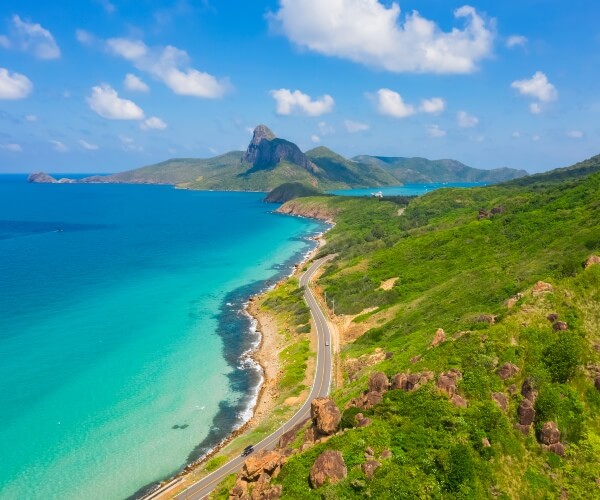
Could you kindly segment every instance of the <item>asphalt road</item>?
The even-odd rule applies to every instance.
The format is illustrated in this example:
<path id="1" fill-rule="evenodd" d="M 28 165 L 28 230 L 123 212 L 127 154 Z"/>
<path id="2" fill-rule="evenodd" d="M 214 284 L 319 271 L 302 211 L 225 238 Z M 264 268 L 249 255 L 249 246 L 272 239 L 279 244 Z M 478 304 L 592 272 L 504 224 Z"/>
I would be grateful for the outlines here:
<path id="1" fill-rule="evenodd" d="M 309 308 L 317 330 L 317 362 L 314 381 L 311 391 L 306 401 L 293 417 L 278 429 L 258 443 L 254 445 L 255 452 L 262 450 L 275 448 L 282 434 L 294 426 L 310 417 L 310 406 L 313 399 L 328 395 L 331 383 L 332 370 L 331 349 L 331 333 L 324 315 L 308 285 L 312 277 L 323 263 L 331 258 L 328 256 L 315 261 L 300 278 L 300 284 L 304 289 L 304 298 Z M 196 500 L 204 498 L 227 476 L 237 472 L 241 469 L 246 457 L 238 456 L 229 462 L 174 497 L 178 500 Z"/>

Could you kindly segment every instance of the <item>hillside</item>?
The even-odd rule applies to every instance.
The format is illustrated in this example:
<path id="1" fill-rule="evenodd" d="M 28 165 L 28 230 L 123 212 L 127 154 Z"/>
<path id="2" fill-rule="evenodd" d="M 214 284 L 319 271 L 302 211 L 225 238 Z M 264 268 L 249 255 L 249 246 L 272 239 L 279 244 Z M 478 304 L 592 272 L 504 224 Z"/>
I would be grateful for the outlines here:
<path id="1" fill-rule="evenodd" d="M 294 182 L 292 183 L 285 183 L 278 186 L 274 189 L 265 197 L 264 201 L 268 203 L 283 203 L 301 197 L 324 195 L 323 193 L 312 187 L 300 182 Z"/>
<path id="2" fill-rule="evenodd" d="M 524 175 L 523 171 L 509 169 L 483 170 L 473 169 L 453 160 L 438 160 L 390 158 L 361 156 L 356 161 L 347 159 L 325 147 L 319 147 L 303 153 L 297 145 L 283 138 L 278 138 L 266 125 L 258 125 L 254 131 L 252 139 L 246 151 L 234 151 L 208 159 L 186 158 L 174 159 L 124 172 L 105 176 L 94 176 L 78 180 L 63 179 L 59 182 L 161 184 L 175 185 L 182 188 L 204 190 L 259 191 L 267 192 L 284 183 L 300 182 L 319 190 L 362 188 L 397 185 L 407 182 L 428 182 L 473 181 L 496 182 Z M 60 181 L 42 172 L 29 176 L 29 182 L 54 183 Z M 400 160 L 406 160 L 405 164 L 399 165 Z"/>
<path id="3" fill-rule="evenodd" d="M 440 160 L 430 160 L 423 158 L 384 157 L 363 155 L 353 158 L 354 162 L 373 168 L 378 167 L 392 175 L 401 183 L 462 182 L 475 182 L 498 183 L 526 175 L 527 171 L 508 168 L 500 168 L 488 170 L 477 169 L 465 165 L 455 160 L 444 159 Z"/>
<path id="4" fill-rule="evenodd" d="M 285 464 L 274 478 L 259 487 L 281 488 L 282 498 L 497 498 L 526 499 L 549 498 L 595 498 L 600 496 L 600 261 L 600 172 L 582 177 L 580 167 L 567 171 L 555 171 L 524 186 L 513 183 L 474 189 L 442 189 L 411 201 L 405 211 L 398 212 L 398 204 L 370 199 L 331 197 L 299 198 L 280 207 L 283 212 L 309 215 L 319 213 L 336 218 L 321 254 L 338 254 L 315 286 L 330 305 L 335 301 L 335 321 L 342 335 L 341 364 L 338 382 L 330 402 L 303 429 L 290 431 L 282 441 Z M 239 476 L 237 492 L 257 487 L 252 478 Z M 337 418 L 333 403 L 342 411 Z M 547 183 L 558 176 L 563 180 Z"/>

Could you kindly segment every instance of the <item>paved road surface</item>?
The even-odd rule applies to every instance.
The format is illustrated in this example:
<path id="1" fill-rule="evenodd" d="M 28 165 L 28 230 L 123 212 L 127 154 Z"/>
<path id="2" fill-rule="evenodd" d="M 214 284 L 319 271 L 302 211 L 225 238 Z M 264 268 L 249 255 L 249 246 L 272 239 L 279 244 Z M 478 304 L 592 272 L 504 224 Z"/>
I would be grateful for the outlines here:
<path id="1" fill-rule="evenodd" d="M 311 312 L 317 331 L 317 366 L 311 391 L 306 401 L 294 416 L 281 427 L 258 443 L 254 445 L 255 451 L 274 448 L 278 442 L 282 434 L 294 426 L 310 417 L 310 405 L 313 398 L 328 396 L 330 387 L 332 371 L 331 352 L 331 333 L 324 315 L 308 285 L 312 277 L 322 264 L 332 257 L 328 256 L 315 261 L 301 277 L 300 284 L 304 289 L 304 298 Z M 238 456 L 212 473 L 174 497 L 178 500 L 198 500 L 208 495 L 226 476 L 237 472 L 241 469 L 246 457 Z"/>

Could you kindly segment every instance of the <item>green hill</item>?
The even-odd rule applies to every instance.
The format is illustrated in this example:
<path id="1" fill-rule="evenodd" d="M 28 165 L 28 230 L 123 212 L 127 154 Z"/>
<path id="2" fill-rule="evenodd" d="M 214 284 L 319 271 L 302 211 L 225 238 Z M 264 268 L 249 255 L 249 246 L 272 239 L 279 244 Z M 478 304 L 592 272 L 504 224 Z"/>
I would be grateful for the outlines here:
<path id="1" fill-rule="evenodd" d="M 342 427 L 348 430 L 312 445 L 308 431 L 301 430 L 289 446 L 295 450 L 272 483 L 283 485 L 283 498 L 403 498 L 478 499 L 597 498 L 600 491 L 600 264 L 583 266 L 591 255 L 600 255 L 600 176 L 597 157 L 574 167 L 495 186 L 467 189 L 442 189 L 411 201 L 404 212 L 394 203 L 359 198 L 319 197 L 294 199 L 282 208 L 293 213 L 314 212 L 316 205 L 337 216 L 322 253 L 337 253 L 317 285 L 335 306 L 346 341 L 341 350 L 341 382 L 332 394 L 342 413 Z M 324 450 L 339 450 L 346 464 L 347 478 L 312 490 L 308 480 L 311 467 Z M 365 404 L 370 378 L 379 371 L 401 386 L 370 395 L 374 405 Z M 355 417 L 360 411 L 367 420 L 362 428 Z M 417 387 L 406 382 L 410 374 Z"/>
<path id="2" fill-rule="evenodd" d="M 323 195 L 323 193 L 318 190 L 300 182 L 293 182 L 291 183 L 286 183 L 279 186 L 274 189 L 265 197 L 264 201 L 268 203 L 282 203 L 301 197 L 306 197 L 310 196 Z"/>

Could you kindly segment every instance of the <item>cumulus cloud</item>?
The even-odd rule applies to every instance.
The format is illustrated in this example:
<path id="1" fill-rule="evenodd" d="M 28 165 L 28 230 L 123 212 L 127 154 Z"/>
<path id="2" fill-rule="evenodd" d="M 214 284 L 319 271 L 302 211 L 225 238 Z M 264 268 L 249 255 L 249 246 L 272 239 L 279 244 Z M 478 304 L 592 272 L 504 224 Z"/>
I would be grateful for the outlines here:
<path id="1" fill-rule="evenodd" d="M 390 116 L 397 118 L 404 118 L 412 115 L 416 113 L 416 110 L 414 106 L 406 103 L 400 94 L 389 89 L 383 88 L 377 91 L 375 97 L 377 109 L 380 114 Z"/>
<path id="2" fill-rule="evenodd" d="M 115 120 L 140 120 L 144 118 L 144 111 L 136 104 L 130 100 L 120 98 L 115 90 L 107 84 L 101 84 L 92 88 L 92 92 L 87 101 L 91 109 L 99 115 L 105 118 Z"/>
<path id="3" fill-rule="evenodd" d="M 345 120 L 344 125 L 346 129 L 349 133 L 357 133 L 363 131 L 365 131 L 369 129 L 369 125 L 357 121 L 349 120 Z"/>
<path id="4" fill-rule="evenodd" d="M 167 128 L 167 124 L 161 119 L 153 116 L 149 118 L 140 124 L 140 128 L 144 130 L 148 130 L 152 129 L 157 130 L 163 130 Z"/>
<path id="5" fill-rule="evenodd" d="M 289 115 L 296 113 L 311 116 L 319 116 L 331 112 L 334 106 L 334 100 L 329 94 L 313 100 L 309 95 L 303 93 L 299 90 L 292 91 L 283 88 L 276 90 L 271 90 L 270 93 L 276 102 L 276 113 L 279 115 Z"/>
<path id="6" fill-rule="evenodd" d="M 508 48 L 523 47 L 527 44 L 528 40 L 525 36 L 519 35 L 510 35 L 506 40 L 506 45 Z"/>
<path id="7" fill-rule="evenodd" d="M 435 124 L 427 127 L 427 133 L 430 137 L 435 138 L 440 138 L 446 136 L 447 132 L 439 127 L 439 125 Z"/>
<path id="8" fill-rule="evenodd" d="M 137 76 L 130 73 L 128 73 L 125 78 L 124 83 L 125 88 L 131 91 L 144 92 L 148 92 L 149 88 L 147 84 Z"/>
<path id="9" fill-rule="evenodd" d="M 10 143 L 6 144 L 0 144 L 0 149 L 7 151 L 19 153 L 23 151 L 21 145 L 14 143 Z"/>
<path id="10" fill-rule="evenodd" d="M 348 59 L 358 63 L 395 72 L 440 73 L 470 73 L 477 69 L 477 63 L 492 53 L 494 35 L 494 22 L 485 20 L 473 7 L 463 6 L 454 11 L 454 18 L 465 22 L 463 28 L 454 28 L 448 32 L 442 31 L 436 23 L 423 17 L 415 10 L 402 17 L 400 7 L 395 1 L 388 7 L 377 0 L 280 0 L 280 9 L 269 17 L 274 30 L 282 33 L 295 44 L 321 54 Z"/>
<path id="11" fill-rule="evenodd" d="M 163 48 L 149 48 L 143 41 L 121 38 L 108 39 L 106 44 L 110 52 L 131 62 L 138 70 L 146 72 L 165 84 L 176 94 L 207 98 L 220 98 L 230 89 L 230 83 L 224 79 L 220 80 L 209 74 L 189 67 L 190 59 L 188 53 L 173 46 L 167 46 Z"/>
<path id="12" fill-rule="evenodd" d="M 435 97 L 430 99 L 423 99 L 421 102 L 420 111 L 431 114 L 438 114 L 444 111 L 446 104 L 443 98 Z"/>
<path id="13" fill-rule="evenodd" d="M 576 139 L 580 139 L 583 138 L 584 134 L 582 131 L 578 130 L 570 130 L 572 131 L 568 131 L 566 135 L 570 138 Z"/>
<path id="14" fill-rule="evenodd" d="M 313 134 L 312 136 L 311 134 L 311 141 L 314 143 L 319 143 L 321 142 L 321 138 L 317 135 Z"/>
<path id="15" fill-rule="evenodd" d="M 61 52 L 51 32 L 44 28 L 39 24 L 22 20 L 17 14 L 12 17 L 11 35 L 10 39 L 4 36 L 6 42 L 8 42 L 9 46 L 33 54 L 36 58 L 48 60 L 60 58 Z"/>
<path id="16" fill-rule="evenodd" d="M 457 120 L 459 127 L 464 128 L 470 128 L 475 127 L 479 123 L 479 119 L 472 115 L 470 115 L 465 111 L 460 110 L 457 114 Z"/>
<path id="17" fill-rule="evenodd" d="M 121 148 L 125 151 L 132 152 L 143 152 L 143 147 L 136 144 L 134 139 L 120 134 L 119 139 L 121 144 Z"/>
<path id="18" fill-rule="evenodd" d="M 29 95 L 33 88 L 32 82 L 24 75 L 15 72 L 11 73 L 6 68 L 0 68 L 0 99 L 9 100 L 23 99 Z"/>
<path id="19" fill-rule="evenodd" d="M 99 149 L 99 146 L 95 144 L 90 143 L 82 139 L 78 141 L 80 142 L 79 143 L 82 148 L 88 151 L 95 151 Z"/>
<path id="20" fill-rule="evenodd" d="M 96 39 L 94 35 L 87 31 L 82 29 L 77 29 L 75 33 L 75 34 L 77 41 L 83 45 L 91 45 L 96 42 Z"/>
<path id="21" fill-rule="evenodd" d="M 548 103 L 558 99 L 558 92 L 555 86 L 551 83 L 543 72 L 537 71 L 530 79 L 518 80 L 511 83 L 511 87 L 517 90 L 522 95 L 540 101 L 530 104 L 530 111 L 534 114 L 539 114 L 542 110 L 542 103 Z"/>
<path id="22" fill-rule="evenodd" d="M 61 141 L 55 140 L 51 140 L 49 141 L 53 146 L 53 150 L 57 152 L 63 153 L 68 151 L 69 148 L 63 143 Z"/>

